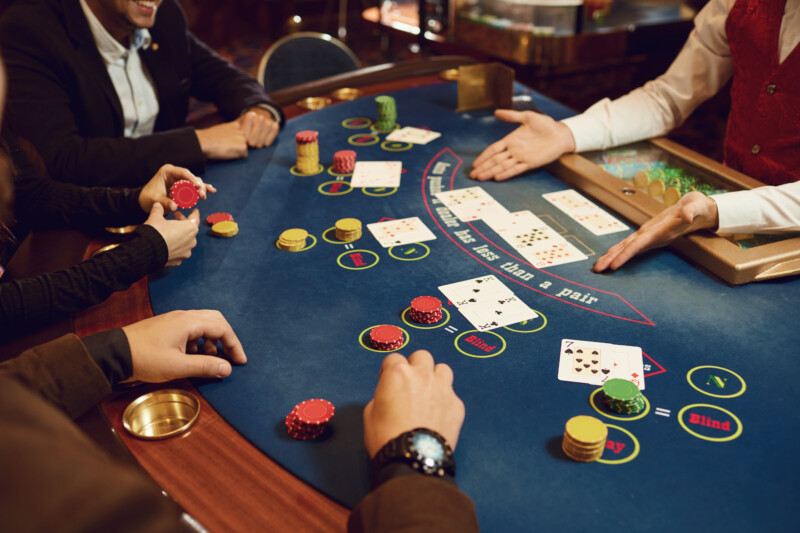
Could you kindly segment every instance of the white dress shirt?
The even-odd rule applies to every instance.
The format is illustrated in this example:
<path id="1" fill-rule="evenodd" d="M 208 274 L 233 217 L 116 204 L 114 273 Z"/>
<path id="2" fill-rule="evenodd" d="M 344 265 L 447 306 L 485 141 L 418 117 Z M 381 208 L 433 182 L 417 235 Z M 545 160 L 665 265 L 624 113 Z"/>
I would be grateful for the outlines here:
<path id="1" fill-rule="evenodd" d="M 614 101 L 607 98 L 599 101 L 582 114 L 562 121 L 571 131 L 575 140 L 576 152 L 605 149 L 663 135 L 682 123 L 700 104 L 717 93 L 733 75 L 733 65 L 725 27 L 728 15 L 736 0 L 711 0 L 695 17 L 695 27 L 683 48 L 666 73 Z M 717 202 L 720 214 L 720 232 L 748 233 L 755 231 L 800 231 L 800 187 L 796 184 L 760 188 L 750 193 L 745 191 L 712 197 Z M 800 0 L 787 0 L 779 34 L 779 58 L 782 63 L 800 41 Z"/>
<path id="2" fill-rule="evenodd" d="M 131 138 L 149 135 L 153 133 L 159 109 L 159 105 L 154 84 L 145 66 L 141 61 L 138 50 L 149 48 L 151 39 L 148 29 L 136 29 L 130 45 L 127 49 L 111 36 L 84 0 L 79 1 L 87 19 L 99 52 L 104 62 L 122 108 L 124 121 L 124 136 Z"/>

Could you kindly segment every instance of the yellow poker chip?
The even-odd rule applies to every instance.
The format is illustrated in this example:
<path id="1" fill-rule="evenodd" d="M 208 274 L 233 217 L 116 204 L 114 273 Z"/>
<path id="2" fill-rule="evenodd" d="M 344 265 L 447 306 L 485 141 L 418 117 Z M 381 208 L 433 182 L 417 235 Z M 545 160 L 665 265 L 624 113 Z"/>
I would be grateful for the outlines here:
<path id="1" fill-rule="evenodd" d="M 221 221 L 223 222 L 218 222 L 212 225 L 211 230 L 212 234 L 219 237 L 232 237 L 238 234 L 238 223 L 231 221 Z"/>
<path id="2" fill-rule="evenodd" d="M 345 218 L 338 220 L 335 224 L 335 228 L 340 231 L 345 232 L 352 232 L 361 230 L 362 224 L 360 220 L 353 218 Z"/>
<path id="3" fill-rule="evenodd" d="M 280 236 L 280 240 L 289 243 L 297 243 L 305 240 L 309 236 L 306 230 L 298 228 L 293 228 L 283 231 Z"/>
<path id="4" fill-rule="evenodd" d="M 590 416 L 580 415 L 572 418 L 567 421 L 565 429 L 567 435 L 573 440 L 583 444 L 596 444 L 602 442 L 607 438 L 608 430 L 606 425 L 598 419 Z"/>

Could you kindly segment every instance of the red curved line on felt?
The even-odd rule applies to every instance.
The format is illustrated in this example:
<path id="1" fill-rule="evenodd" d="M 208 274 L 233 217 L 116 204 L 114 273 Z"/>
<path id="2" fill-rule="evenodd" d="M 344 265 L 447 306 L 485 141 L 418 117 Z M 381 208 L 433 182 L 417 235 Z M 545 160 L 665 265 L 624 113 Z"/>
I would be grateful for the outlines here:
<path id="1" fill-rule="evenodd" d="M 562 299 L 529 286 L 499 271 L 476 257 L 455 240 L 441 225 L 438 220 L 433 214 L 428 203 L 425 186 L 427 176 L 432 164 L 445 152 L 449 152 L 459 162 L 452 170 L 450 185 L 452 191 L 455 174 L 464 161 L 448 147 L 444 148 L 431 159 L 425 169 L 422 181 L 422 195 L 425 206 L 431 218 L 443 234 L 465 253 L 494 272 L 526 288 L 566 304 L 599 314 L 623 320 L 646 325 L 655 326 L 654 323 L 618 294 L 589 287 L 555 275 L 538 268 L 531 266 L 540 272 L 577 285 L 618 297 L 647 322 L 624 317 L 582 306 Z M 474 228 L 471 224 L 467 223 L 470 227 Z"/>

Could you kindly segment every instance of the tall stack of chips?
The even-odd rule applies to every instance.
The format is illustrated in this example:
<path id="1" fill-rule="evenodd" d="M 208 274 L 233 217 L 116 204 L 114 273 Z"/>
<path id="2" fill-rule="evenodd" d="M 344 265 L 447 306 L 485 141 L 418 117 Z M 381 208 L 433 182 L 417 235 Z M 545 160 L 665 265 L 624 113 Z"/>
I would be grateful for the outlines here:
<path id="1" fill-rule="evenodd" d="M 438 298 L 431 296 L 420 296 L 411 301 L 409 312 L 410 318 L 414 321 L 423 324 L 432 324 L 440 321 L 443 317 L 442 304 Z"/>
<path id="2" fill-rule="evenodd" d="M 592 462 L 602 457 L 605 447 L 608 431 L 606 425 L 597 418 L 583 415 L 573 417 L 567 421 L 561 448 L 569 458 L 580 462 Z"/>
<path id="3" fill-rule="evenodd" d="M 303 250 L 306 246 L 306 241 L 308 234 L 306 230 L 298 228 L 292 228 L 282 232 L 277 243 L 278 248 L 282 250 L 294 252 Z"/>
<path id="4" fill-rule="evenodd" d="M 362 224 L 360 220 L 353 218 L 343 218 L 335 222 L 335 231 L 336 239 L 343 242 L 352 242 L 358 239 L 362 236 Z"/>
<path id="5" fill-rule="evenodd" d="M 608 407 L 617 413 L 630 415 L 640 413 L 645 407 L 645 400 L 638 386 L 634 383 L 625 379 L 615 378 L 606 381 L 603 385 L 603 390 Z"/>
<path id="6" fill-rule="evenodd" d="M 353 172 L 356 159 L 356 152 L 351 150 L 342 150 L 334 153 L 333 167 L 332 171 L 337 174 L 348 174 Z"/>
<path id="7" fill-rule="evenodd" d="M 370 341 L 374 349 L 382 351 L 391 351 L 399 349 L 403 345 L 404 341 L 403 331 L 398 327 L 390 325 L 381 325 L 373 328 L 370 332 Z"/>
<path id="8" fill-rule="evenodd" d="M 328 422 L 331 420 L 335 413 L 335 408 L 331 402 L 321 399 L 306 400 L 295 406 L 291 412 L 285 418 L 285 423 L 288 433 L 292 438 L 300 440 L 309 440 L 317 438 L 323 434 Z"/>
<path id="9" fill-rule="evenodd" d="M 297 164 L 297 171 L 302 174 L 316 174 L 319 170 L 319 157 L 318 132 L 309 130 L 301 131 L 296 134 Z"/>
<path id="10" fill-rule="evenodd" d="M 377 131 L 390 131 L 394 129 L 396 125 L 397 115 L 396 103 L 394 98 L 390 96 L 382 95 L 375 98 L 375 102 L 377 103 L 377 119 L 374 126 Z"/>
<path id="11" fill-rule="evenodd" d="M 195 185 L 189 180 L 182 179 L 174 182 L 170 189 L 170 196 L 180 209 L 188 209 L 193 207 L 197 204 L 199 197 L 199 192 Z"/>

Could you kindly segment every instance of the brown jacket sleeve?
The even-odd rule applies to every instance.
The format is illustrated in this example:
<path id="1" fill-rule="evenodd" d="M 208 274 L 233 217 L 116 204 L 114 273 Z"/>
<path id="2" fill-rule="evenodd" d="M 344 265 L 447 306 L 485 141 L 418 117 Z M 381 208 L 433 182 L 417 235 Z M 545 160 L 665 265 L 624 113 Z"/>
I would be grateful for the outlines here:
<path id="1" fill-rule="evenodd" d="M 98 401 L 110 391 L 109 383 L 80 340 L 73 334 L 26 351 L 17 358 L 0 365 L 0 473 L 0 511 L 4 531 L 49 532 L 105 531 L 124 532 L 157 532 L 180 531 L 179 511 L 141 471 L 116 462 L 79 430 L 65 414 L 76 416 Z"/>
<path id="2" fill-rule="evenodd" d="M 473 502 L 453 484 L 421 475 L 406 475 L 389 480 L 367 495 L 352 512 L 348 522 L 348 532 L 353 533 L 466 533 L 478 532 L 479 528 Z"/>

